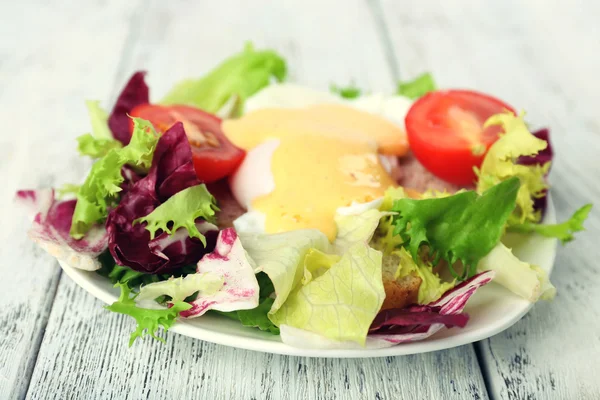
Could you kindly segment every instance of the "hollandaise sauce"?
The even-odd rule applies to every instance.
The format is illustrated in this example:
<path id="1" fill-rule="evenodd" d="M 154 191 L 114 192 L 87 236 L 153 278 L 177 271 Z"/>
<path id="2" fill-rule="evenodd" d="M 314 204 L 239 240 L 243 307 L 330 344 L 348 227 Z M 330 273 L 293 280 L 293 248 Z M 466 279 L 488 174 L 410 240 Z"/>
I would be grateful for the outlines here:
<path id="1" fill-rule="evenodd" d="M 235 145 L 248 150 L 270 139 L 279 139 L 279 144 L 272 155 L 271 168 L 275 187 L 272 192 L 255 198 L 252 202 L 252 208 L 266 215 L 265 227 L 267 234 L 307 228 L 320 229 L 332 242 L 337 233 L 334 217 L 338 208 L 348 206 L 354 202 L 363 203 L 382 197 L 386 189 L 395 183 L 378 160 L 378 133 L 375 128 L 382 124 L 378 117 L 359 111 L 347 118 L 354 110 L 349 108 L 339 115 L 339 120 L 334 119 L 336 112 L 329 114 L 325 123 L 320 116 L 325 115 L 316 106 L 307 109 L 297 110 L 276 109 L 255 111 L 237 120 L 225 121 L 223 125 L 224 132 Z M 370 119 L 376 119 L 377 123 L 368 124 Z M 386 135 L 387 145 L 390 139 Z M 369 127 L 375 127 L 372 132 Z"/>

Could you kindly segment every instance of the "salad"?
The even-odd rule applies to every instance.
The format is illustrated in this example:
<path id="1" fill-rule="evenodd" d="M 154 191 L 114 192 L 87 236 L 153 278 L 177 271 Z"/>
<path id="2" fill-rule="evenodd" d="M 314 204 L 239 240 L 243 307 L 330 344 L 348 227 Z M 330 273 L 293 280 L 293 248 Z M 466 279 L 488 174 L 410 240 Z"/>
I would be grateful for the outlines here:
<path id="1" fill-rule="evenodd" d="M 399 84 L 393 93 L 369 93 L 352 86 L 321 91 L 286 82 L 286 62 L 277 52 L 247 47 L 201 78 L 182 81 L 160 100 L 151 100 L 144 72 L 136 72 L 125 86 L 109 114 L 95 101 L 87 101 L 92 131 L 77 138 L 79 154 L 94 161 L 84 181 L 57 188 L 18 191 L 17 200 L 29 209 L 33 220 L 28 236 L 54 257 L 71 266 L 102 275 L 120 289 L 120 298 L 106 309 L 132 317 L 136 324 L 129 343 L 147 335 L 160 340 L 156 331 L 169 328 L 177 321 L 218 313 L 245 326 L 280 336 L 285 344 L 310 347 L 384 347 L 427 338 L 442 328 L 465 327 L 469 318 L 463 310 L 470 297 L 482 286 L 494 282 L 531 302 L 552 298 L 556 291 L 543 270 L 518 259 L 503 242 L 506 233 L 538 234 L 568 242 L 582 227 L 592 205 L 582 206 L 567 222 L 543 224 L 549 187 L 547 181 L 553 155 L 548 129 L 532 131 L 521 113 L 497 98 L 470 90 L 438 90 L 430 74 Z"/>

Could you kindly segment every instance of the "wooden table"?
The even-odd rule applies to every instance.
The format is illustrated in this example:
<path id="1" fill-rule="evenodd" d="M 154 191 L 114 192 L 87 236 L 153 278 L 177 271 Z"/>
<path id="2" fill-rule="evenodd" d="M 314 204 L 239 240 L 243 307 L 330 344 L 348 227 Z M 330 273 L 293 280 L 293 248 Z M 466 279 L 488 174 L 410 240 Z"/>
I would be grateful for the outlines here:
<path id="1" fill-rule="evenodd" d="M 0 8 L 0 117 L 3 125 L 0 146 L 1 201 L 0 314 L 0 399 L 143 399 L 508 399 L 600 399 L 600 282 L 599 251 L 600 217 L 594 209 L 587 223 L 588 232 L 559 251 L 552 279 L 559 292 L 554 302 L 540 304 L 510 329 L 487 340 L 444 351 L 405 357 L 354 360 L 316 359 L 270 355 L 211 344 L 169 333 L 166 346 L 146 340 L 129 349 L 125 341 L 133 322 L 103 309 L 101 303 L 76 286 L 50 257 L 26 239 L 27 218 L 12 205 L 12 194 L 17 188 L 54 186 L 83 179 L 90 164 L 76 155 L 74 138 L 89 129 L 83 99 L 99 99 L 108 107 L 132 71 L 146 68 L 154 100 L 160 97 L 177 79 L 202 75 L 222 59 L 241 49 L 246 39 L 281 52 L 288 60 L 290 79 L 319 88 L 352 82 L 374 91 L 393 92 L 397 80 L 411 78 L 424 71 L 432 71 L 440 86 L 474 88 L 493 94 L 528 112 L 529 119 L 551 127 L 557 155 L 551 177 L 552 193 L 560 220 L 566 218 L 577 206 L 600 199 L 600 34 L 598 26 L 600 2 L 545 0 L 488 2 L 473 0 L 421 1 L 417 0 L 191 1 L 32 1 L 3 2 Z"/>

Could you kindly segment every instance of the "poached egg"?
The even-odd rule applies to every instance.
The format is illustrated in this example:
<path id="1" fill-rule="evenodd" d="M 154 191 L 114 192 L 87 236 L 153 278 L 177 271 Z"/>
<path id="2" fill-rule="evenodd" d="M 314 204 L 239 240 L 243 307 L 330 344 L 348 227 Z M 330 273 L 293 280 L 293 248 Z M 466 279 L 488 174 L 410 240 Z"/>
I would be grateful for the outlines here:
<path id="1" fill-rule="evenodd" d="M 357 100 L 346 100 L 326 92 L 321 92 L 295 85 L 276 85 L 265 89 L 246 102 L 246 115 L 239 119 L 223 121 L 223 131 L 233 143 L 247 151 L 246 159 L 230 179 L 230 186 L 235 199 L 249 211 L 233 223 L 239 231 L 275 233 L 299 229 L 319 229 L 333 242 L 337 233 L 334 217 L 339 212 L 351 212 L 354 206 L 359 208 L 382 197 L 388 187 L 396 185 L 380 155 L 402 156 L 409 150 L 402 120 L 412 101 L 398 96 L 371 95 Z"/>

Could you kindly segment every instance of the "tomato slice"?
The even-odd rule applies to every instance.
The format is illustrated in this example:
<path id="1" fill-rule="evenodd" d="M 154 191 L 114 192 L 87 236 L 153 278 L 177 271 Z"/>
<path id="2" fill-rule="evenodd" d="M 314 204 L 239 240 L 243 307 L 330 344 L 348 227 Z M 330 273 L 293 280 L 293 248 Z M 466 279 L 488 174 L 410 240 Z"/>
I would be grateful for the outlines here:
<path id="1" fill-rule="evenodd" d="M 194 165 L 198 177 L 202 182 L 210 183 L 231 175 L 244 159 L 245 151 L 237 147 L 228 140 L 221 128 L 221 119 L 197 108 L 179 105 L 167 106 L 148 104 L 136 106 L 129 115 L 149 120 L 158 132 L 163 133 L 177 122 L 182 122 L 191 146 Z"/>
<path id="2" fill-rule="evenodd" d="M 405 122 L 409 145 L 418 161 L 432 173 L 445 181 L 463 186 L 474 184 L 476 177 L 472 167 L 480 167 L 487 150 L 498 138 L 503 129 L 497 125 L 484 129 L 483 124 L 492 115 L 508 111 L 515 113 L 513 108 L 499 99 L 478 92 L 467 90 L 443 90 L 429 93 L 422 97 L 414 103 L 406 115 Z"/>

